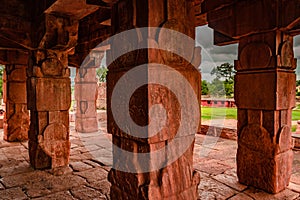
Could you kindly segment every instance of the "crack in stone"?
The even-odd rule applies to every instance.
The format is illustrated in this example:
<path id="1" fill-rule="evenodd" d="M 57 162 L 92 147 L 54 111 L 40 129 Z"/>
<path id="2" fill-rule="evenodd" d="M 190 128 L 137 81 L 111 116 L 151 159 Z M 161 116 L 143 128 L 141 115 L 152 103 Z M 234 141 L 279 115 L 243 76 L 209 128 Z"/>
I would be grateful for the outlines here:
<path id="1" fill-rule="evenodd" d="M 93 159 L 90 160 L 98 164 L 100 164 L 98 165 L 105 167 L 103 166 L 108 166 L 103 163 L 97 160 Z"/>

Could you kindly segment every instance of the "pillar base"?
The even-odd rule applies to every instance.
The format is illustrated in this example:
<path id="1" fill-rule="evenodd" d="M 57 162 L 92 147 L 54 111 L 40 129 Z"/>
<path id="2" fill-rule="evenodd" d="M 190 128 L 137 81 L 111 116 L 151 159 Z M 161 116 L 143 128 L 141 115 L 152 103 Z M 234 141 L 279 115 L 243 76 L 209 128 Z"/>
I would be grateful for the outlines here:
<path id="1" fill-rule="evenodd" d="M 277 193 L 285 189 L 289 184 L 290 177 L 292 170 L 293 154 L 292 150 L 287 151 L 283 153 L 279 154 L 272 158 L 267 158 L 262 154 L 258 152 L 253 151 L 245 147 L 239 147 L 237 155 L 237 161 L 239 164 L 237 168 L 237 173 L 240 183 L 246 185 L 250 185 L 256 188 L 261 189 L 269 193 Z"/>
<path id="2" fill-rule="evenodd" d="M 75 130 L 78 132 L 82 133 L 86 133 L 97 132 L 98 130 L 98 125 L 97 118 L 82 118 L 76 117 L 75 124 Z"/>

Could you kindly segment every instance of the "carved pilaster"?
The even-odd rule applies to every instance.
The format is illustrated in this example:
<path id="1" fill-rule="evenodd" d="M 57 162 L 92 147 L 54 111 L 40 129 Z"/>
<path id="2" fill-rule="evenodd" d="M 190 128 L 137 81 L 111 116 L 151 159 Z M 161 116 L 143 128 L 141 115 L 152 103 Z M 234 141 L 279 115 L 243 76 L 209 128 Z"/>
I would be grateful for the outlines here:
<path id="1" fill-rule="evenodd" d="M 4 102 L 6 107 L 6 111 L 4 119 L 4 140 L 11 142 L 19 141 L 23 141 L 28 139 L 29 122 L 29 113 L 27 109 L 26 81 L 26 66 L 22 65 L 6 65 L 5 70 L 3 76 L 3 88 L 4 88 L 3 92 Z"/>
<path id="2" fill-rule="evenodd" d="M 271 193 L 276 193 L 286 188 L 289 183 L 291 173 L 293 157 L 293 153 L 291 149 L 291 113 L 295 103 L 295 83 L 296 77 L 294 71 L 296 64 L 293 52 L 293 40 L 290 36 L 278 31 L 250 36 L 241 39 L 239 45 L 239 59 L 235 64 L 237 72 L 235 79 L 235 98 L 238 109 L 238 141 L 237 164 L 237 175 L 241 183 L 259 188 Z"/>
<path id="3" fill-rule="evenodd" d="M 31 111 L 31 121 L 29 135 L 29 145 L 30 161 L 33 167 L 38 169 L 45 168 L 53 168 L 67 165 L 69 161 L 70 148 L 69 135 L 69 110 L 71 102 L 70 72 L 68 68 L 68 56 L 76 43 L 77 35 L 78 22 L 67 17 L 63 17 L 50 14 L 46 15 L 44 38 L 39 43 L 39 50 L 31 52 L 29 64 L 27 84 L 28 92 L 28 107 Z"/>

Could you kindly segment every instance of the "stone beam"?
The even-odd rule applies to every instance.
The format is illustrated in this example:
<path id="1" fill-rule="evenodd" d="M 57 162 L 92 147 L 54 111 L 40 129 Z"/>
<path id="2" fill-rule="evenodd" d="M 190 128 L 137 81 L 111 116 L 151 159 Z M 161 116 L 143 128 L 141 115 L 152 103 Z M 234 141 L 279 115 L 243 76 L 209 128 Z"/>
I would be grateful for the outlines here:
<path id="1" fill-rule="evenodd" d="M 112 6 L 111 3 L 106 2 L 102 0 L 86 0 L 86 2 L 87 4 L 96 5 L 103 8 L 110 8 Z"/>
<path id="2" fill-rule="evenodd" d="M 37 169 L 50 168 L 54 168 L 68 165 L 70 152 L 69 129 L 69 110 L 71 103 L 71 97 L 70 72 L 68 68 L 68 56 L 74 48 L 77 41 L 78 21 L 68 17 L 64 17 L 51 14 L 45 14 L 45 30 L 44 35 L 40 41 L 34 41 L 38 44 L 38 50 L 31 51 L 29 60 L 27 85 L 28 97 L 28 107 L 31 112 L 31 121 L 29 135 L 29 152 L 31 165 Z"/>
<path id="3" fill-rule="evenodd" d="M 180 136 L 176 134 L 185 119 L 181 119 L 185 109 L 189 109 L 192 104 L 191 97 L 187 94 L 188 88 L 182 85 L 182 79 L 176 81 L 173 71 L 181 74 L 190 85 L 199 101 L 201 92 L 200 86 L 201 80 L 199 72 L 192 65 L 193 59 L 199 58 L 199 49 L 195 50 L 195 42 L 185 42 L 173 35 L 169 35 L 167 30 L 175 30 L 190 38 L 195 39 L 195 17 L 193 1 L 187 0 L 160 1 L 154 0 L 147 1 L 121 0 L 113 7 L 112 24 L 113 35 L 137 27 L 164 27 L 164 31 L 158 28 L 132 31 L 132 37 L 123 37 L 116 39 L 112 39 L 111 50 L 107 59 L 110 64 L 107 79 L 108 132 L 112 134 L 113 140 L 113 147 L 114 163 L 109 175 L 109 180 L 111 184 L 111 200 L 126 199 L 183 199 L 198 199 L 197 189 L 199 182 L 199 176 L 193 169 L 193 147 L 194 135 L 197 130 L 191 131 L 183 128 L 184 134 Z M 188 53 L 187 60 L 168 52 L 152 48 L 166 45 L 167 44 L 177 46 L 176 50 L 184 48 Z M 177 93 L 175 89 L 150 82 L 154 77 L 163 80 L 168 80 L 170 85 L 180 88 L 181 94 L 187 97 L 180 103 L 173 92 Z M 157 128 L 164 121 L 159 113 L 150 111 L 158 104 L 165 109 L 166 118 L 161 131 L 158 130 L 152 138 L 150 135 L 153 128 L 147 127 L 150 123 Z M 150 66 L 146 66 L 141 74 L 123 78 L 134 70 L 139 70 L 137 66 L 147 63 L 155 63 L 156 71 Z M 187 150 L 170 163 L 173 154 L 179 151 L 183 145 Z M 140 81 L 145 81 L 145 85 L 139 87 L 134 91 L 128 91 L 130 87 Z M 170 151 L 157 156 L 156 152 L 169 148 Z M 172 141 L 178 140 L 180 141 L 176 148 L 171 148 Z M 132 126 L 141 127 L 134 137 Z M 117 56 L 120 50 L 127 50 L 123 55 Z M 139 49 L 137 48 L 144 45 L 148 48 Z M 158 64 L 166 65 L 170 68 L 164 68 Z M 146 134 L 146 138 L 142 138 L 143 134 Z M 197 102 L 195 107 L 200 108 Z M 184 109 L 181 104 L 187 105 Z M 130 124 L 131 119 L 135 125 Z M 187 145 L 185 141 L 191 141 Z M 153 165 L 158 165 L 152 169 Z M 126 101 L 127 95 L 130 95 Z M 198 128 L 198 122 L 195 127 Z M 159 160 L 163 162 L 155 162 Z M 124 42 L 117 42 L 119 40 Z"/>
<path id="4" fill-rule="evenodd" d="M 299 1 L 295 0 L 289 1 L 258 0 L 250 1 L 239 1 L 230 0 L 226 1 L 204 1 L 202 4 L 202 13 L 207 15 L 208 25 L 216 31 L 227 37 L 233 38 L 233 41 L 248 35 L 263 32 L 268 32 L 277 29 L 287 32 L 292 31 L 293 28 L 299 20 L 300 16 L 299 17 L 300 10 L 299 6 L 294 6 L 299 4 Z M 222 44 L 217 40 L 215 40 L 215 44 Z"/>
<path id="5" fill-rule="evenodd" d="M 49 14 L 54 13 L 58 13 L 61 15 L 68 16 L 73 18 L 77 20 L 81 19 L 89 15 L 98 10 L 98 6 L 86 4 L 86 0 L 58 0 L 50 6 L 46 11 L 45 9 L 45 13 Z"/>
<path id="6" fill-rule="evenodd" d="M 27 66 L 28 62 L 28 58 L 29 54 L 28 51 L 22 50 L 0 50 L 0 63 L 3 65 L 10 65 L 8 64 L 20 65 Z"/>

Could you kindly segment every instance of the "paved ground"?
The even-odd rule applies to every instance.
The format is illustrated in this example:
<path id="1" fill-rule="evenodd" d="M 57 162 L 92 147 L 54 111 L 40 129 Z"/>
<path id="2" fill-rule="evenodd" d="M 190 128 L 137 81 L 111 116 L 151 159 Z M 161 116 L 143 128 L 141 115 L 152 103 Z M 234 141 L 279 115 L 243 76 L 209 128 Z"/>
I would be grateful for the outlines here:
<path id="1" fill-rule="evenodd" d="M 68 199 L 109 199 L 109 183 L 106 178 L 112 162 L 111 144 L 109 135 L 103 133 L 106 128 L 106 121 L 100 121 L 100 129 L 99 133 L 87 134 L 79 134 L 74 131 L 74 124 L 71 124 L 71 148 L 70 167 L 55 172 L 50 170 L 44 171 L 35 171 L 29 166 L 28 149 L 27 142 L 21 143 L 8 143 L 2 140 L 4 131 L 0 131 L 0 199 L 57 199 L 61 200 Z M 279 194 L 273 195 L 268 194 L 256 189 L 242 185 L 237 182 L 235 167 L 235 155 L 237 146 L 235 141 L 210 137 L 201 135 L 197 135 L 195 149 L 195 160 L 194 165 L 201 175 L 201 183 L 199 186 L 199 199 L 205 199 L 209 200 L 218 199 L 242 200 L 255 199 L 269 200 L 271 199 L 300 200 L 300 152 L 295 152 L 295 158 L 293 167 L 293 174 L 289 188 Z M 212 144 L 217 141 L 216 145 Z"/>

